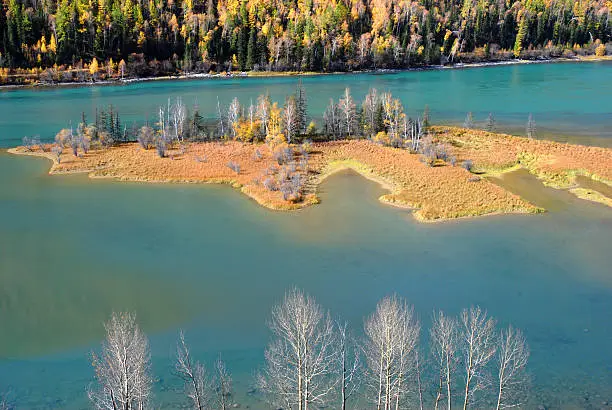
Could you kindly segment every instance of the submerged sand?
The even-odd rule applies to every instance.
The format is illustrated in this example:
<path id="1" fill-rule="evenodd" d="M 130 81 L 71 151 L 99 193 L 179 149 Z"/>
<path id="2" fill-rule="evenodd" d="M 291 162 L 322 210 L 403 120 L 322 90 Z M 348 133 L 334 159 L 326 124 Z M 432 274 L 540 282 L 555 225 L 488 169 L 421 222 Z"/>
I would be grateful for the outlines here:
<path id="1" fill-rule="evenodd" d="M 130 143 L 106 149 L 93 150 L 79 157 L 65 151 L 58 163 L 50 152 L 30 151 L 21 146 L 9 151 L 16 154 L 44 156 L 54 160 L 49 174 L 60 174 L 83 172 L 94 178 L 112 178 L 129 181 L 188 183 L 226 183 L 231 184 L 262 205 L 272 209 L 283 210 L 298 209 L 318 202 L 317 187 L 324 178 L 341 169 L 350 168 L 379 183 L 390 192 L 379 199 L 396 206 L 413 208 L 415 217 L 422 221 L 435 221 L 474 216 L 505 213 L 530 213 L 543 211 L 525 200 L 484 178 L 474 174 L 503 172 L 518 167 L 525 167 L 548 185 L 558 188 L 570 188 L 577 196 L 610 205 L 611 201 L 599 192 L 587 194 L 577 186 L 575 179 L 579 174 L 612 186 L 612 150 L 608 149 L 552 142 L 450 127 L 432 127 L 438 142 L 446 145 L 459 164 L 466 160 L 473 160 L 474 167 L 471 172 L 463 168 L 438 161 L 434 167 L 424 164 L 420 156 L 406 150 L 382 146 L 366 140 L 345 140 L 313 144 L 310 152 L 305 193 L 301 201 L 295 202 L 285 200 L 280 192 L 268 190 L 263 183 L 267 171 L 277 164 L 269 145 L 235 142 L 199 142 L 189 144 L 184 152 L 170 151 L 168 158 L 160 158 L 154 150 L 144 150 L 138 144 Z M 227 166 L 230 161 L 240 165 L 240 172 L 236 173 Z"/>

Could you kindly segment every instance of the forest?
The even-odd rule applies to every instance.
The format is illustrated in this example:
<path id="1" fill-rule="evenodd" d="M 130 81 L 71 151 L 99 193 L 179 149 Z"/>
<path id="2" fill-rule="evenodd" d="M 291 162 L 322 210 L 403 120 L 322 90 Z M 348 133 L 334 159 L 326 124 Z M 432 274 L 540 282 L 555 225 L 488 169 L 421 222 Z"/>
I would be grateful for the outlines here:
<path id="1" fill-rule="evenodd" d="M 86 81 L 127 76 L 142 77 L 179 73 L 237 71 L 341 71 L 406 67 L 515 58 L 540 58 L 569 57 L 579 54 L 609 55 L 612 50 L 611 2 L 606 0 L 522 0 L 516 1 L 466 0 L 180 0 L 3 0 L 0 12 L 0 82 L 9 83 L 28 76 L 44 82 Z"/>
<path id="2" fill-rule="evenodd" d="M 273 307 L 268 326 L 272 337 L 265 351 L 265 364 L 255 372 L 251 394 L 256 401 L 267 403 L 269 408 L 282 409 L 334 408 L 338 409 L 367 408 L 382 410 L 413 408 L 451 409 L 452 404 L 467 408 L 493 408 L 497 410 L 520 406 L 528 396 L 529 380 L 527 365 L 530 354 L 527 342 L 521 331 L 510 326 L 498 331 L 496 320 L 478 306 L 465 309 L 456 318 L 441 311 L 434 311 L 428 334 L 422 335 L 422 327 L 413 307 L 396 295 L 383 298 L 369 317 L 365 318 L 363 331 L 359 337 L 349 327 L 347 322 L 333 318 L 314 298 L 297 289 L 286 292 L 283 301 Z M 93 407 L 99 409 L 140 409 L 156 407 L 152 392 L 154 383 L 148 339 L 139 328 L 134 313 L 114 313 L 105 325 L 106 337 L 100 350 L 91 356 L 96 381 L 86 389 Z M 183 408 L 224 410 L 241 406 L 236 400 L 230 371 L 220 356 L 210 370 L 191 353 L 184 333 L 180 330 L 175 352 L 173 372 L 185 389 L 179 393 Z M 420 345 L 421 339 L 427 339 L 429 350 Z"/>

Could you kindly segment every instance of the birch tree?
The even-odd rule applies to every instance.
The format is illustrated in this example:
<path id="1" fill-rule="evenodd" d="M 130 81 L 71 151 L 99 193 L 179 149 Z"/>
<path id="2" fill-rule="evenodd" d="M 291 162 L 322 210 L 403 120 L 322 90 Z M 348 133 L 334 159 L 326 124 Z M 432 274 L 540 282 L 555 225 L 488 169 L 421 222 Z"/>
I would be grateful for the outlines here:
<path id="1" fill-rule="evenodd" d="M 414 356 L 418 341 L 420 330 L 420 325 L 414 316 L 412 307 L 408 308 L 407 303 L 396 296 L 384 298 L 377 306 L 375 312 L 365 321 L 365 333 L 364 352 L 368 369 L 367 375 L 370 389 L 371 399 L 379 410 L 401 409 L 405 404 L 410 386 L 408 381 L 415 364 Z"/>
<path id="2" fill-rule="evenodd" d="M 326 135 L 331 136 L 334 140 L 338 137 L 340 128 L 340 122 L 338 106 L 331 98 L 329 104 L 324 113 L 324 130 Z"/>
<path id="3" fill-rule="evenodd" d="M 377 108 L 379 103 L 379 99 L 378 92 L 375 88 L 371 88 L 368 93 L 365 97 L 362 104 L 362 109 L 364 125 L 364 133 L 368 136 L 374 135 L 377 132 L 376 125 Z"/>
<path id="4" fill-rule="evenodd" d="M 95 408 L 107 410 L 121 410 L 144 409 L 148 404 L 151 393 L 150 357 L 148 340 L 137 325 L 135 315 L 128 313 L 113 313 L 109 321 L 105 324 L 106 338 L 102 345 L 101 354 L 92 354 L 92 363 L 95 370 L 97 386 L 88 388 L 88 396 Z"/>
<path id="5" fill-rule="evenodd" d="M 534 118 L 532 114 L 530 113 L 529 115 L 527 124 L 526 129 L 526 133 L 528 138 L 534 138 L 536 134 L 536 123 Z"/>
<path id="6" fill-rule="evenodd" d="M 177 343 L 177 354 L 175 366 L 176 374 L 180 377 L 184 384 L 184 391 L 190 402 L 190 408 L 198 410 L 203 410 L 208 408 L 208 404 L 210 400 L 210 383 L 207 377 L 205 367 L 200 363 L 193 360 L 185 340 L 183 330 L 179 334 L 179 339 Z"/>
<path id="7" fill-rule="evenodd" d="M 342 410 L 346 410 L 348 402 L 351 398 L 360 388 L 362 367 L 361 362 L 361 358 L 354 339 L 348 331 L 348 324 L 337 322 L 336 326 L 338 333 L 338 358 L 340 381 L 340 402 Z"/>
<path id="8" fill-rule="evenodd" d="M 475 394 L 479 391 L 484 389 L 490 385 L 490 379 L 486 373 L 486 366 L 495 354 L 496 349 L 495 342 L 495 321 L 491 318 L 487 317 L 486 311 L 482 311 L 479 307 L 473 307 L 468 310 L 464 309 L 461 314 L 460 321 L 459 332 L 461 339 L 462 357 L 465 368 L 465 385 L 463 409 L 466 410 L 473 401 Z"/>
<path id="9" fill-rule="evenodd" d="M 346 87 L 343 97 L 339 100 L 338 104 L 338 108 L 342 117 L 342 133 L 350 137 L 355 132 L 357 121 L 357 115 L 354 101 L 350 93 L 350 89 Z"/>
<path id="10" fill-rule="evenodd" d="M 452 408 L 452 392 L 454 372 L 457 365 L 457 345 L 458 339 L 457 324 L 456 320 L 447 316 L 441 311 L 434 314 L 430 334 L 430 341 L 434 359 L 438 368 L 438 383 L 437 390 L 435 395 L 434 408 L 438 409 L 442 400 L 446 398 L 448 410 Z"/>
<path id="11" fill-rule="evenodd" d="M 235 97 L 230 104 L 228 108 L 227 120 L 228 126 L 231 130 L 233 138 L 236 138 L 236 130 L 241 114 L 241 106 L 239 101 L 237 97 Z"/>
<path id="12" fill-rule="evenodd" d="M 180 97 L 177 97 L 174 103 L 170 108 L 170 117 L 177 142 L 182 143 L 184 142 L 184 135 L 185 123 L 187 115 L 187 110 Z"/>
<path id="13" fill-rule="evenodd" d="M 283 126 L 286 139 L 288 143 L 291 143 L 292 139 L 298 132 L 298 113 L 296 104 L 296 100 L 294 96 L 289 96 L 286 100 L 283 109 Z"/>
<path id="14" fill-rule="evenodd" d="M 521 331 L 510 326 L 508 329 L 501 332 L 497 357 L 498 371 L 498 375 L 497 410 L 521 406 L 521 399 L 529 381 L 526 371 L 526 367 L 530 354 L 528 345 Z"/>
<path id="15" fill-rule="evenodd" d="M 264 135 L 268 135 L 270 130 L 269 131 L 269 126 L 271 103 L 269 93 L 264 95 L 260 95 L 257 99 L 256 114 L 255 114 L 261 125 L 261 133 Z"/>
<path id="16" fill-rule="evenodd" d="M 217 407 L 221 410 L 227 410 L 233 406 L 232 397 L 233 393 L 232 380 L 231 374 L 229 372 L 224 361 L 220 357 L 215 361 L 216 379 L 215 387 L 217 399 Z"/>
<path id="17" fill-rule="evenodd" d="M 294 288 L 286 294 L 282 303 L 274 307 L 269 327 L 275 338 L 269 345 L 265 353 L 266 365 L 258 379 L 259 385 L 272 404 L 290 410 L 305 410 L 314 406 L 322 407 L 331 400 L 335 382 L 333 375 L 338 354 L 333 324 L 329 316 L 311 297 Z"/>

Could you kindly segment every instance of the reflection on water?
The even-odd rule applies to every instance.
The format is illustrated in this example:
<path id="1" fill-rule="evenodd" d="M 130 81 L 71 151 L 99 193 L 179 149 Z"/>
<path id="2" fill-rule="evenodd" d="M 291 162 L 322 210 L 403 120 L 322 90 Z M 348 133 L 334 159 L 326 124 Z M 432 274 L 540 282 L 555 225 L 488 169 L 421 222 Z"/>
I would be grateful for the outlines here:
<path id="1" fill-rule="evenodd" d="M 171 356 L 178 327 L 185 328 L 196 355 L 210 362 L 221 350 L 235 376 L 239 402 L 265 408 L 248 395 L 254 369 L 260 366 L 268 334 L 264 326 L 271 307 L 289 286 L 298 286 L 313 294 L 327 308 L 350 322 L 357 331 L 380 297 L 396 292 L 410 300 L 426 327 L 434 307 L 454 314 L 473 304 L 480 304 L 504 325 L 511 324 L 524 329 L 532 350 L 531 367 L 534 377 L 534 404 L 584 406 L 584 396 L 612 401 L 611 350 L 612 280 L 609 244 L 612 239 L 612 212 L 603 206 L 579 200 L 564 192 L 534 187 L 529 175 L 507 175 L 502 182 L 551 211 L 545 214 L 499 216 L 435 224 L 416 223 L 409 212 L 378 203 L 381 187 L 350 172 L 338 173 L 322 185 L 322 204 L 294 213 L 268 211 L 227 186 L 159 185 L 91 181 L 82 176 L 48 177 L 45 161 L 0 155 L 0 359 L 0 386 L 13 386 L 22 407 L 83 407 L 86 403 L 83 391 L 92 376 L 86 353 L 100 342 L 101 322 L 111 309 L 135 309 L 151 338 L 157 385 L 156 400 L 164 406 L 175 405 L 177 381 L 171 377 Z"/>

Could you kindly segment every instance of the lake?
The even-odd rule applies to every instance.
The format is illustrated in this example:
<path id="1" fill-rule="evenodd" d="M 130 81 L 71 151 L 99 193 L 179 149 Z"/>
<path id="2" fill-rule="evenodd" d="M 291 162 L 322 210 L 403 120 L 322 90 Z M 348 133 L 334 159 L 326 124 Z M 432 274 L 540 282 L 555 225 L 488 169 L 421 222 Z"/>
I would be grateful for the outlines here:
<path id="1" fill-rule="evenodd" d="M 379 299 L 395 292 L 413 304 L 426 330 L 434 308 L 455 314 L 472 305 L 481 305 L 504 326 L 511 324 L 524 330 L 531 349 L 532 398 L 528 407 L 567 408 L 601 408 L 612 401 L 612 252 L 612 210 L 543 186 L 527 173 L 506 174 L 498 183 L 551 211 L 544 214 L 494 216 L 426 225 L 413 220 L 410 212 L 378 203 L 381 187 L 350 172 L 337 173 L 321 185 L 322 204 L 293 213 L 269 211 L 228 186 L 141 184 L 89 179 L 84 175 L 48 176 L 48 160 L 12 156 L 0 151 L 0 391 L 10 390 L 19 408 L 87 408 L 85 390 L 93 377 L 89 353 L 98 347 L 103 334 L 102 322 L 115 310 L 133 310 L 151 341 L 156 384 L 155 403 L 161 407 L 176 407 L 180 403 L 179 382 L 172 375 L 172 358 L 179 328 L 184 329 L 194 354 L 210 367 L 220 352 L 234 375 L 237 401 L 256 410 L 267 407 L 249 393 L 253 384 L 253 372 L 263 364 L 263 350 L 270 336 L 265 326 L 271 309 L 293 285 L 307 291 L 336 316 L 346 319 L 358 334 Z M 552 119 L 571 113 L 567 120 L 576 131 L 558 134 L 586 140 L 610 138 L 611 106 L 602 103 L 612 64 L 539 64 L 478 69 L 309 77 L 303 82 L 318 84 L 318 92 L 310 91 L 310 110 L 322 109 L 325 99 L 350 85 L 359 97 L 371 86 L 391 89 L 413 108 L 429 103 L 436 120 L 460 121 L 466 110 L 483 113 L 494 106 L 499 123 L 532 111 L 543 128 L 549 117 L 551 130 L 566 128 Z M 6 147 L 20 142 L 13 135 L 38 133 L 48 137 L 71 116 L 78 120 L 80 109 L 111 101 L 129 115 L 140 118 L 169 96 L 182 95 L 185 100 L 199 94 L 200 105 L 213 103 L 204 98 L 205 90 L 244 97 L 267 90 L 279 96 L 295 87 L 295 78 L 155 82 L 118 86 L 0 92 L 0 140 Z M 559 95 L 581 94 L 594 104 L 532 92 L 532 87 L 558 87 Z M 440 81 L 456 85 L 456 93 L 438 89 L 430 96 L 425 92 Z M 485 84 L 489 86 L 473 99 L 467 92 L 471 84 Z M 509 101 L 497 101 L 504 94 Z"/>
<path id="2" fill-rule="evenodd" d="M 346 87 L 350 88 L 355 99 L 360 102 L 371 86 L 383 91 L 389 91 L 402 100 L 408 114 L 414 116 L 421 115 L 426 104 L 430 108 L 432 121 L 437 124 L 462 125 L 468 111 L 473 112 L 475 125 L 483 128 L 490 111 L 495 116 L 498 130 L 524 136 L 529 113 L 533 114 L 540 137 L 604 146 L 612 146 L 612 105 L 609 100 L 612 93 L 612 62 L 598 62 L 588 63 L 566 62 L 492 66 L 494 67 L 379 73 L 308 76 L 302 78 L 308 97 L 308 113 L 321 125 L 321 118 L 330 98 L 338 99 Z M 203 116 L 209 119 L 215 118 L 217 110 L 217 97 L 222 105 L 228 105 L 235 96 L 245 105 L 267 91 L 281 106 L 287 95 L 294 92 L 298 79 L 294 77 L 251 78 L 221 78 L 173 81 L 150 81 L 123 85 L 0 90 L 0 148 L 20 144 L 23 136 L 39 135 L 43 140 L 52 140 L 58 130 L 80 122 L 83 110 L 92 122 L 96 108 L 111 104 L 120 112 L 125 123 L 157 119 L 159 105 L 166 106 L 168 98 L 181 97 L 188 106 L 197 103 Z"/>

